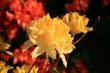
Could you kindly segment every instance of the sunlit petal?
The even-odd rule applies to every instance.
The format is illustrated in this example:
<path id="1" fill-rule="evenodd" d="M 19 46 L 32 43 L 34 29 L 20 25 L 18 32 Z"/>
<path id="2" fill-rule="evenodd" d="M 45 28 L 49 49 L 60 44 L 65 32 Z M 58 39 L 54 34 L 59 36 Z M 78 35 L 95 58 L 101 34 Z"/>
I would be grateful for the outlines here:
<path id="1" fill-rule="evenodd" d="M 45 50 L 40 49 L 42 48 L 37 47 L 33 50 L 32 54 L 32 58 L 35 58 L 45 52 Z"/>
<path id="2" fill-rule="evenodd" d="M 86 27 L 89 21 L 90 20 L 86 17 L 84 16 L 86 15 L 81 15 L 77 12 L 72 12 L 74 13 L 68 13 L 63 17 L 63 21 L 68 24 L 69 28 L 70 26 L 70 32 L 71 30 L 72 34 L 85 33 L 90 32 L 88 31 L 92 31 L 92 28 L 90 27 Z M 89 29 L 84 29 L 87 28 Z"/>
<path id="3" fill-rule="evenodd" d="M 67 67 L 67 64 L 65 56 L 62 54 L 60 54 L 60 58 L 61 58 L 65 67 Z"/>
<path id="4" fill-rule="evenodd" d="M 23 51 L 25 51 L 25 50 L 30 48 L 33 44 L 31 41 L 32 40 L 27 40 L 26 42 L 25 40 L 23 47 Z"/>
<path id="5" fill-rule="evenodd" d="M 56 59 L 56 50 L 52 48 L 48 48 L 46 52 L 51 58 Z"/>

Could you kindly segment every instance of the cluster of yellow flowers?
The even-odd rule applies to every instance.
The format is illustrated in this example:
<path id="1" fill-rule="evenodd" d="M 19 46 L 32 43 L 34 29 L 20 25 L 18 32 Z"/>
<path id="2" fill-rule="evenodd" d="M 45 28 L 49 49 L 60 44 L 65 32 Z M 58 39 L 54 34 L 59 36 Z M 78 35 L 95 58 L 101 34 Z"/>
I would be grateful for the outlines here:
<path id="1" fill-rule="evenodd" d="M 28 72 L 30 68 L 27 67 L 29 66 L 24 65 L 20 68 L 21 67 L 16 67 L 16 69 L 12 71 L 15 73 L 28 73 Z M 38 69 L 38 67 L 33 66 L 29 73 L 37 73 Z"/>
<path id="2" fill-rule="evenodd" d="M 2 61 L 0 61 L 0 73 L 7 73 L 10 68 L 11 70 L 11 67 L 9 66 L 5 66 L 5 63 Z"/>
<path id="3" fill-rule="evenodd" d="M 32 53 L 32 57 L 35 58 L 45 52 L 47 53 L 45 54 L 53 59 L 57 59 L 56 58 L 57 51 L 59 55 L 62 60 L 64 65 L 65 65 L 66 68 L 67 66 L 67 64 L 64 54 L 71 53 L 75 48 L 74 44 L 71 42 L 75 41 L 72 39 L 75 38 L 71 36 L 70 31 L 73 34 L 77 34 L 83 32 L 83 33 L 87 33 L 88 31 L 92 31 L 92 28 L 86 27 L 86 26 L 88 23 L 89 19 L 84 16 L 79 15 L 79 13 L 75 12 L 71 13 L 69 13 L 64 16 L 63 19 L 61 19 L 57 17 L 56 17 L 52 19 L 49 15 L 49 14 L 46 15 L 41 18 L 40 18 L 37 20 L 32 21 L 28 26 L 27 25 L 26 31 L 29 37 L 29 41 L 28 39 L 24 44 L 24 50 L 25 50 L 33 45 L 37 45 L 37 46 Z"/>
<path id="4" fill-rule="evenodd" d="M 8 71 L 9 70 L 14 68 L 8 65 L 5 65 L 5 62 L 1 61 L 0 62 L 0 73 L 7 73 Z M 24 65 L 21 67 L 21 68 L 17 66 L 15 70 L 13 70 L 13 73 L 28 73 L 28 72 L 30 68 L 28 66 Z M 30 71 L 29 73 L 37 73 L 38 69 L 38 67 L 33 66 Z"/>

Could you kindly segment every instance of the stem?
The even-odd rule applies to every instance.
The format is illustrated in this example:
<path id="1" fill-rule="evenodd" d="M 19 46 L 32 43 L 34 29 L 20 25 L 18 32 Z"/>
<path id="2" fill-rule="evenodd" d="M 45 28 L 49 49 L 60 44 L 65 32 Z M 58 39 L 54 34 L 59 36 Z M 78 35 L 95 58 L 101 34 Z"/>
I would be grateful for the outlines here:
<path id="1" fill-rule="evenodd" d="M 74 46 L 76 44 L 83 39 L 83 37 L 88 33 L 86 33 L 82 35 L 78 40 L 74 42 Z M 98 17 L 97 20 L 97 22 L 90 27 L 94 28 L 95 25 L 100 21 L 100 17 Z"/>
<path id="2" fill-rule="evenodd" d="M 48 63 L 47 62 L 46 67 L 44 73 L 46 73 L 47 67 L 48 67 Z"/>
<path id="3" fill-rule="evenodd" d="M 56 69 L 59 61 L 59 55 L 56 62 L 55 60 L 54 68 L 55 67 L 56 67 Z"/>
<path id="4" fill-rule="evenodd" d="M 49 58 L 47 54 L 45 52 L 44 54 L 46 59 L 44 63 L 45 64 L 46 64 L 45 68 L 44 73 L 46 73 L 48 66 Z"/>
<path id="5" fill-rule="evenodd" d="M 54 61 L 52 65 L 51 64 L 51 68 L 46 72 L 49 73 L 50 73 L 53 68 L 57 68 L 57 67 L 59 60 L 59 55 L 58 58 L 55 60 Z M 57 60 L 57 61 L 56 62 L 56 60 Z"/>
<path id="6" fill-rule="evenodd" d="M 74 42 L 74 45 L 80 42 L 84 37 L 84 35 L 85 37 L 88 32 L 84 34 L 78 39 L 78 40 Z M 100 21 L 100 17 L 98 17 L 97 20 L 97 22 L 90 27 L 94 28 L 96 24 Z M 70 56 L 70 53 L 67 58 L 67 63 Z"/>
<path id="7" fill-rule="evenodd" d="M 74 42 L 74 45 L 81 41 L 83 38 L 87 33 L 86 33 L 82 35 L 78 40 Z"/>

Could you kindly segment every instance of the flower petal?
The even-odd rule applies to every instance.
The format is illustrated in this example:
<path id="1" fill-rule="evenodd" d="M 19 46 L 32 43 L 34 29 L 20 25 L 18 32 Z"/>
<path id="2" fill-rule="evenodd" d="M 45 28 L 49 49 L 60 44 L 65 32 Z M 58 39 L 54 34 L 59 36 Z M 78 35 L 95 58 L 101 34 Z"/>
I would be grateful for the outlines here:
<path id="1" fill-rule="evenodd" d="M 32 40 L 27 40 L 26 42 L 25 40 L 23 47 L 23 51 L 25 51 L 25 50 L 30 48 L 33 44 L 31 41 Z"/>
<path id="2" fill-rule="evenodd" d="M 10 71 L 11 67 L 9 66 L 5 66 L 1 71 L 0 69 L 0 73 L 7 73 L 9 69 Z"/>
<path id="3" fill-rule="evenodd" d="M 53 59 L 56 59 L 56 54 L 57 54 L 55 49 L 53 48 L 48 48 L 46 51 L 46 52 L 49 56 L 50 57 Z"/>
<path id="4" fill-rule="evenodd" d="M 38 47 L 37 47 L 33 50 L 32 54 L 32 58 L 35 58 L 45 52 L 45 50 Z"/>
<path id="5" fill-rule="evenodd" d="M 31 73 L 37 73 L 38 69 L 38 67 L 33 66 L 30 72 Z"/>
<path id="6" fill-rule="evenodd" d="M 73 48 L 66 48 L 68 49 L 64 49 L 63 52 L 63 53 L 68 54 L 66 53 L 71 53 L 73 50 Z"/>
<path id="7" fill-rule="evenodd" d="M 60 58 L 61 58 L 65 67 L 67 67 L 67 63 L 64 55 L 62 54 L 60 54 Z"/>
<path id="8" fill-rule="evenodd" d="M 87 33 L 88 31 L 92 31 L 93 29 L 94 28 L 86 27 L 82 30 L 83 33 Z"/>

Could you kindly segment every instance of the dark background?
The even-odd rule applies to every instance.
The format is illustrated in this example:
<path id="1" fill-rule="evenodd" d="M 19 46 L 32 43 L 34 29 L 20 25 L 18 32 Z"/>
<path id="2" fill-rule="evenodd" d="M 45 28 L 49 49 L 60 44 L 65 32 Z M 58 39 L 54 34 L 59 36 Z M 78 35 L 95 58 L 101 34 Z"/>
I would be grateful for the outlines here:
<path id="1" fill-rule="evenodd" d="M 100 17 L 100 21 L 94 26 L 94 30 L 86 35 L 76 46 L 78 48 L 74 51 L 73 51 L 70 58 L 71 62 L 69 62 L 69 65 L 71 65 L 74 59 L 79 58 L 85 60 L 85 61 L 88 66 L 90 73 L 110 73 L 110 59 L 109 61 L 110 57 L 110 10 L 109 12 L 110 8 L 110 3 L 105 7 L 102 6 L 101 0 L 90 0 L 89 8 L 88 9 L 86 13 L 87 17 L 90 19 L 89 24 L 91 26 L 97 22 L 98 21 L 97 19 L 99 15 Z M 49 12 L 52 17 L 59 16 L 63 16 L 61 15 L 66 13 L 64 6 L 65 3 L 70 3 L 73 1 L 69 0 L 46 0 L 46 6 L 47 12 Z"/>

